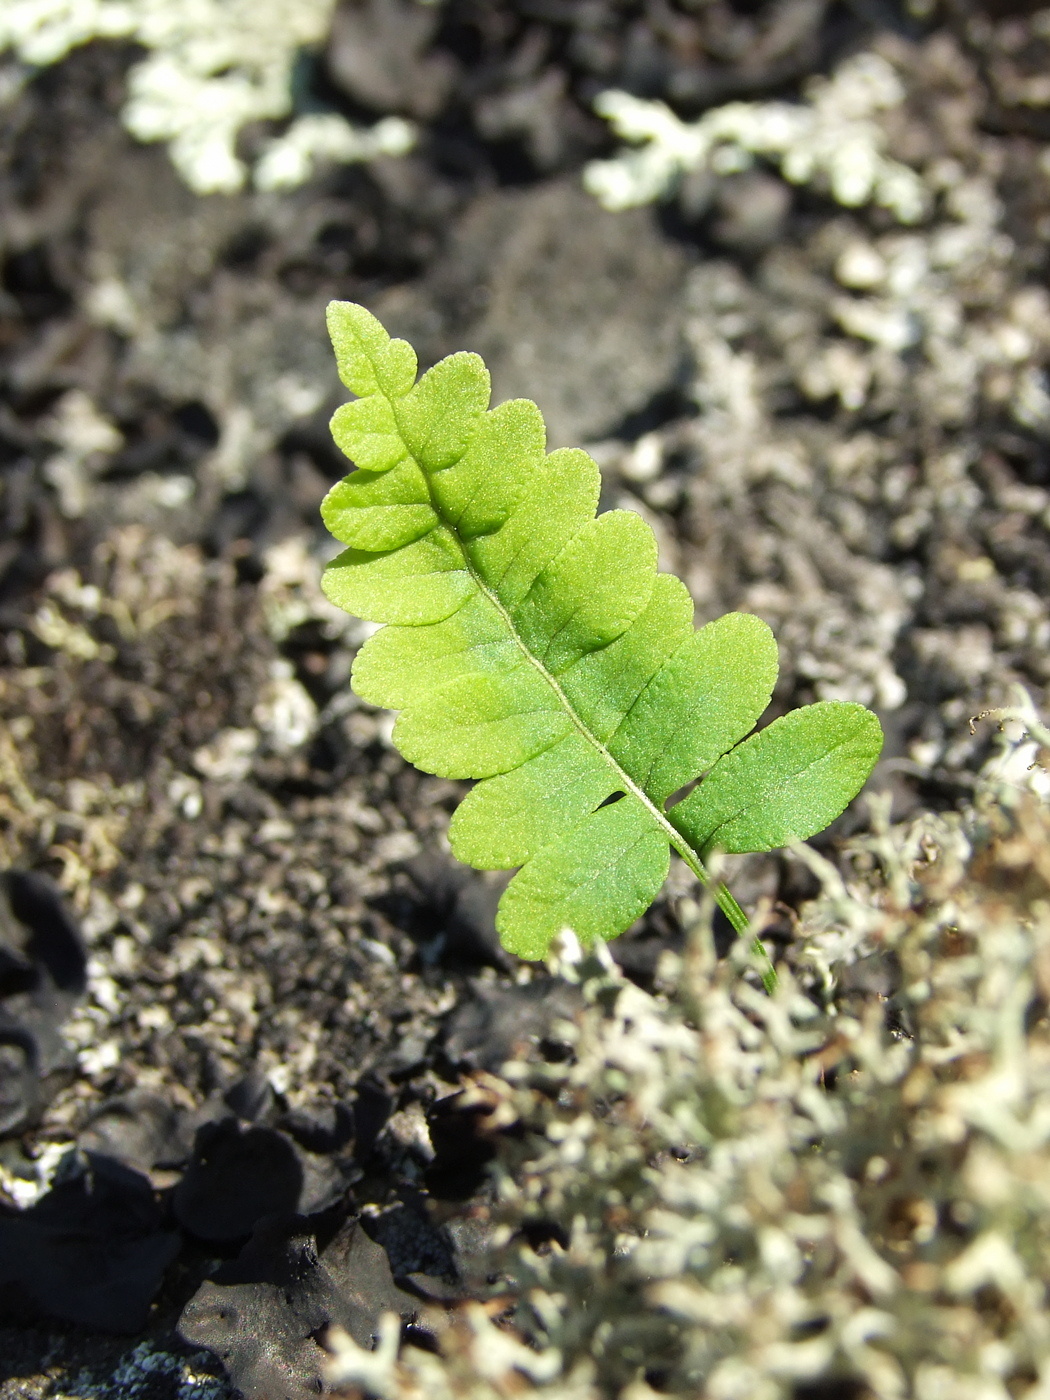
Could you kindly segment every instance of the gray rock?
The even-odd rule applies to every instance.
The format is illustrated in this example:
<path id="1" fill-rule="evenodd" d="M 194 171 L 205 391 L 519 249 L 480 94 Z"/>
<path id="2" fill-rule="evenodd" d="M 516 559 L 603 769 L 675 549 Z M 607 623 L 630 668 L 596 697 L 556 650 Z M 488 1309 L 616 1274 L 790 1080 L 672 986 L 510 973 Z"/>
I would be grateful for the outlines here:
<path id="1" fill-rule="evenodd" d="M 494 403 L 517 396 L 535 399 L 546 417 L 551 447 L 575 445 L 604 436 L 675 382 L 679 365 L 681 327 L 680 296 L 687 264 L 684 252 L 662 235 L 650 209 L 607 213 L 572 180 L 559 180 L 537 189 L 495 192 L 476 199 L 455 230 L 448 247 L 422 282 L 392 289 L 376 299 L 373 310 L 393 332 L 411 340 L 427 363 L 460 348 L 482 353 L 492 374 Z"/>
<path id="2" fill-rule="evenodd" d="M 408 0 L 358 0 L 337 7 L 325 57 L 326 70 L 333 82 L 354 100 L 381 112 L 405 111 L 420 118 L 432 117 L 440 107 L 455 78 L 455 65 L 448 54 L 426 52 L 441 19 L 438 7 L 425 7 Z"/>

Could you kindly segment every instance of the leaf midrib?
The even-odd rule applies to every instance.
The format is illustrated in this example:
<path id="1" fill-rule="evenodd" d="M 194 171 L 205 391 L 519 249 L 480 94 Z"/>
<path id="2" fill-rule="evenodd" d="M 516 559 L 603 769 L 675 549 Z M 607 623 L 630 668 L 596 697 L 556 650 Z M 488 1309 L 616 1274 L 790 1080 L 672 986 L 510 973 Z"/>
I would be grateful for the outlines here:
<path id="1" fill-rule="evenodd" d="M 395 401 L 382 389 L 376 376 L 377 389 L 389 406 L 406 452 L 416 465 L 425 484 L 431 509 L 453 539 L 462 556 L 465 568 L 475 585 L 505 623 L 508 633 L 524 657 L 553 691 L 561 706 L 578 732 L 603 759 L 625 791 L 636 797 L 673 848 L 705 886 L 710 884 L 711 877 L 696 851 L 636 781 L 627 773 L 608 749 L 584 722 L 556 678 L 530 649 L 519 634 L 513 618 L 503 602 L 478 573 L 461 539 L 457 526 L 447 517 L 434 493 L 429 473 L 405 440 Z M 719 887 L 715 894 L 719 904 L 739 933 L 745 931 L 749 921 L 724 885 Z"/>
<path id="2" fill-rule="evenodd" d="M 742 803 L 719 822 L 718 826 L 713 829 L 709 838 L 711 844 L 717 844 L 718 833 L 722 831 L 733 822 L 746 813 L 748 809 L 746 803 Z M 844 748 L 848 748 L 852 741 L 849 737 L 840 740 L 831 748 L 824 751 L 819 761 L 823 762 L 832 757 Z M 802 761 L 799 766 L 789 769 L 782 777 L 782 781 L 787 781 L 806 772 L 811 768 L 813 764 Z M 791 838 L 797 841 L 798 836 Z"/>

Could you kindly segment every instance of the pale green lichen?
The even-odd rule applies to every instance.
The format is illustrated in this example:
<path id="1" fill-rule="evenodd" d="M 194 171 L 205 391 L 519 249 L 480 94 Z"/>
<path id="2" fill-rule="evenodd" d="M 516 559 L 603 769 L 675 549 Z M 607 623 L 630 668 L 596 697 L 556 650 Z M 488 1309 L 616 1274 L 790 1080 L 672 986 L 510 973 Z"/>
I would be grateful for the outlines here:
<path id="1" fill-rule="evenodd" d="M 710 110 L 694 123 L 683 122 L 667 105 L 612 89 L 599 95 L 595 109 L 610 121 L 617 135 L 635 146 L 607 160 L 592 162 L 585 171 L 584 183 L 606 208 L 621 209 L 650 202 L 666 195 L 683 175 L 705 169 L 721 176 L 747 170 L 759 157 L 775 163 L 788 182 L 824 186 L 836 201 L 850 208 L 871 202 L 889 209 L 903 224 L 921 219 L 930 201 L 920 175 L 888 154 L 889 137 L 877 116 L 903 102 L 904 90 L 892 66 L 878 54 L 862 53 L 844 63 L 830 79 L 813 79 L 807 87 L 806 102 L 735 102 Z"/>
<path id="2" fill-rule="evenodd" d="M 62 59 L 71 49 L 95 39 L 127 39 L 144 46 L 149 54 L 130 69 L 123 119 L 129 131 L 141 141 L 166 141 L 174 164 L 188 185 L 198 193 L 233 192 L 243 187 L 251 172 L 237 152 L 238 133 L 251 122 L 284 120 L 293 114 L 292 73 L 299 52 L 318 46 L 327 35 L 335 0 L 8 0 L 0 9 L 0 51 L 11 48 L 23 63 L 40 68 Z M 357 161 L 404 153 L 415 139 L 412 126 L 398 118 L 388 118 L 370 130 L 358 129 L 336 114 L 301 116 L 264 150 L 251 175 L 258 188 L 283 189 L 307 179 L 318 160 Z"/>
<path id="3" fill-rule="evenodd" d="M 166 1351 L 149 1341 L 142 1341 L 124 1355 L 108 1375 L 86 1368 L 48 1393 L 54 1400 L 106 1400 L 142 1400 L 161 1391 L 177 1400 L 226 1400 L 230 1393 L 227 1383 L 202 1368 L 210 1360 L 204 1352 L 188 1357 Z"/>
<path id="4" fill-rule="evenodd" d="M 263 190 L 291 189 L 307 181 L 320 163 L 347 163 L 365 161 L 385 155 L 392 156 L 405 154 L 414 144 L 414 130 L 408 122 L 396 117 L 386 117 L 368 130 L 356 128 L 335 113 L 305 115 L 297 119 L 284 134 L 270 143 L 256 164 L 253 177 L 256 187 Z"/>

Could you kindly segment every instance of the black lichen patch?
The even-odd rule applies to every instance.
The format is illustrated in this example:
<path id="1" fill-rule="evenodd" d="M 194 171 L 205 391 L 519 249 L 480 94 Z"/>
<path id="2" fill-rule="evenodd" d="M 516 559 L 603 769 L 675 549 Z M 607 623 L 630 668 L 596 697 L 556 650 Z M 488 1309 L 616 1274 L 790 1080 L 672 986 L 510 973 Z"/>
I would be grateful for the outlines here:
<path id="1" fill-rule="evenodd" d="M 61 1037 L 61 1027 L 86 989 L 86 953 L 81 932 L 53 882 L 46 875 L 11 869 L 0 876 L 0 1118 L 0 1134 L 10 1134 L 29 1126 L 58 1085 L 70 1078 L 76 1065 Z"/>
<path id="2" fill-rule="evenodd" d="M 166 1271 L 179 1249 L 179 1236 L 165 1225 L 164 1214 L 146 1177 L 112 1160 L 91 1154 L 35 1205 L 20 1213 L 6 1212 L 0 1220 L 0 1289 L 6 1309 L 33 1319 L 41 1314 L 90 1329 L 128 1333 L 140 1332 L 148 1322 L 150 1306 Z"/>
<path id="3" fill-rule="evenodd" d="M 396 1289 L 384 1250 L 370 1239 L 356 1220 L 348 1221 L 319 1253 L 309 1219 L 277 1215 L 262 1223 L 239 1256 L 203 1284 L 183 1312 L 178 1328 L 185 1341 L 205 1347 L 221 1359 L 230 1378 L 243 1394 L 261 1399 L 274 1393 L 294 1397 L 317 1395 L 323 1389 L 322 1370 L 326 1354 L 318 1341 L 332 1325 L 341 1327 L 362 1346 L 371 1346 L 380 1313 L 391 1310 L 411 1318 L 417 1310 L 417 1302 Z"/>

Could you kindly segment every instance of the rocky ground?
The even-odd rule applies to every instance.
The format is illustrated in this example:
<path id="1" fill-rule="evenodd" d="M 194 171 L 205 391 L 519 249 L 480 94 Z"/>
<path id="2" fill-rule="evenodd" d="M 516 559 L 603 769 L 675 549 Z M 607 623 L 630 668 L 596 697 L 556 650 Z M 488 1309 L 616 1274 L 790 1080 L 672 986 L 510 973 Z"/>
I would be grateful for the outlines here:
<path id="1" fill-rule="evenodd" d="M 322 328 L 328 298 L 361 300 L 432 360 L 456 348 L 485 354 L 499 399 L 524 393 L 544 409 L 553 445 L 588 445 L 604 471 L 603 503 L 640 510 L 694 596 L 699 621 L 742 607 L 768 619 L 782 648 L 774 713 L 815 698 L 857 698 L 880 713 L 888 744 L 871 789 L 894 821 L 967 803 L 991 739 L 970 717 L 1009 701 L 1019 683 L 1044 708 L 1050 683 L 1050 305 L 1045 251 L 1050 228 L 1050 22 L 1031 7 L 809 2 L 376 4 L 341 8 L 330 43 L 308 71 L 314 93 L 352 115 L 402 112 L 422 124 L 413 155 L 326 173 L 292 194 L 191 195 L 160 148 L 136 145 L 117 120 L 131 50 L 100 41 L 33 76 L 11 67 L 0 114 L 0 383 L 0 1132 L 0 1396 L 271 1397 L 311 1394 L 327 1323 L 367 1344 L 384 1307 L 411 1321 L 421 1301 L 466 1286 L 487 1151 L 451 1098 L 471 1071 L 493 1071 L 574 1009 L 567 984 L 502 952 L 492 923 L 499 882 L 455 865 L 443 834 L 464 785 L 419 775 L 389 745 L 390 718 L 355 700 L 347 676 L 364 631 L 319 594 L 319 569 L 333 551 L 316 516 L 323 493 L 344 472 L 325 425 L 341 394 Z M 609 213 L 580 184 L 584 163 L 616 148 L 592 98 L 610 85 L 667 100 L 686 118 L 733 99 L 791 98 L 857 53 L 874 54 L 896 74 L 903 100 L 879 116 L 895 156 L 921 174 L 929 208 L 915 224 L 784 180 L 772 165 L 690 181 L 661 205 Z M 818 886 L 799 862 L 773 855 L 737 860 L 730 881 L 745 906 L 765 898 L 778 954 L 791 964 L 798 911 Z M 660 952 L 681 947 L 680 901 L 694 893 L 682 868 L 646 919 L 610 949 L 630 977 L 649 988 Z M 827 856 L 871 819 L 863 799 L 815 845 Z"/>

